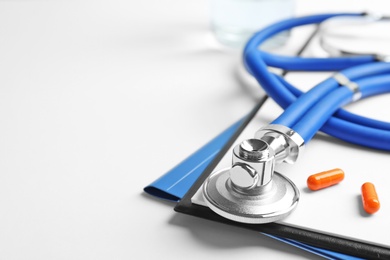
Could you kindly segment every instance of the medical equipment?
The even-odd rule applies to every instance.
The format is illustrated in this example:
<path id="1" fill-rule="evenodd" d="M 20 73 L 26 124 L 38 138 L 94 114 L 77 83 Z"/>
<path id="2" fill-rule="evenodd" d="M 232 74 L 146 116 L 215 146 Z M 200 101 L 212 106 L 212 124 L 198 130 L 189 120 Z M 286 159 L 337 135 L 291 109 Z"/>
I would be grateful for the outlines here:
<path id="1" fill-rule="evenodd" d="M 320 23 L 335 17 L 367 17 L 367 14 L 340 13 L 309 16 L 285 20 L 270 26 L 255 34 L 247 44 L 244 50 L 244 62 L 247 69 L 257 80 L 271 98 L 272 98 L 286 111 L 267 126 L 260 128 L 252 139 L 245 140 L 234 148 L 231 168 L 218 171 L 210 175 L 203 185 L 203 196 L 208 207 L 218 214 L 228 219 L 244 223 L 259 224 L 277 221 L 289 215 L 295 208 L 299 200 L 299 190 L 289 179 L 273 171 L 276 163 L 294 163 L 302 153 L 305 143 L 311 140 L 318 130 L 348 142 L 381 150 L 390 151 L 390 123 L 380 121 L 356 115 L 339 108 L 362 98 L 390 92 L 390 64 L 386 63 L 388 56 L 377 54 L 331 58 L 311 58 L 289 57 L 268 53 L 258 47 L 271 36 L 294 27 Z M 270 72 L 266 66 L 276 67 L 287 70 L 324 71 L 340 71 L 304 94 L 281 77 Z M 375 18 L 380 21 L 387 18 Z"/>
<path id="2" fill-rule="evenodd" d="M 318 35 L 318 47 L 315 56 L 329 56 L 333 57 L 357 55 L 369 55 L 374 53 L 379 56 L 385 57 L 390 55 L 390 48 L 389 35 L 382 33 L 389 30 L 389 19 L 385 17 L 380 18 L 379 16 L 371 15 L 365 15 L 367 16 L 351 17 L 339 17 L 326 20 L 319 26 Z M 320 49 L 322 49 L 322 55 Z"/>

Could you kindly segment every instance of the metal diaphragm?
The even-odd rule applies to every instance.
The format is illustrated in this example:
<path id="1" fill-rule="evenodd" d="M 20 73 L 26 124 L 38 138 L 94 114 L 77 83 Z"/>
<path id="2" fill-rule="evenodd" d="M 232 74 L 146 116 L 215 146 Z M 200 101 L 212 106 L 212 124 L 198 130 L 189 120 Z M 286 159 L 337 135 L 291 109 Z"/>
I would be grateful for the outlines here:
<path id="1" fill-rule="evenodd" d="M 230 179 L 229 169 L 225 169 L 212 174 L 203 185 L 203 195 L 208 207 L 218 214 L 228 219 L 239 222 L 253 224 L 260 224 L 274 222 L 286 217 L 293 211 L 298 203 L 299 197 L 299 191 L 295 185 L 287 178 L 275 171 L 272 180 L 268 184 L 257 187 L 249 191 L 243 192 L 235 188 Z"/>

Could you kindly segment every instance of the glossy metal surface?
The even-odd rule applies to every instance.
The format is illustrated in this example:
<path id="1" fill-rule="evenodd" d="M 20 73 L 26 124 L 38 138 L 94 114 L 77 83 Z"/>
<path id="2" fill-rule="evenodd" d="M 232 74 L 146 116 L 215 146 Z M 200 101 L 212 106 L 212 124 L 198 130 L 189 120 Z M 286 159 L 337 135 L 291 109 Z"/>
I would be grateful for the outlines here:
<path id="1" fill-rule="evenodd" d="M 237 183 L 241 183 L 241 180 L 248 179 L 248 175 L 252 176 L 254 182 L 252 186 L 255 187 L 266 184 L 272 179 L 272 175 L 274 168 L 274 152 L 267 143 L 261 140 L 257 139 L 249 139 L 244 141 L 233 149 L 232 168 L 230 171 L 230 175 L 233 185 Z M 255 173 L 250 173 L 253 171 Z M 246 171 L 247 173 L 243 172 Z"/>
<path id="2" fill-rule="evenodd" d="M 297 161 L 299 154 L 301 154 L 304 148 L 304 141 L 300 135 L 291 129 L 285 126 L 281 125 L 268 125 L 268 126 L 261 128 L 256 132 L 255 137 L 264 141 L 274 150 L 276 163 L 285 162 L 291 164 L 295 163 Z"/>
<path id="3" fill-rule="evenodd" d="M 262 224 L 277 221 L 286 217 L 294 210 L 297 205 L 299 198 L 299 192 L 296 186 L 287 178 L 280 174 L 275 172 L 271 181 L 266 185 L 259 186 L 244 193 L 233 186 L 229 176 L 229 168 L 215 173 L 207 179 L 203 186 L 203 196 L 208 207 L 218 214 L 230 220 L 246 223 L 255 224 Z"/>
<path id="4" fill-rule="evenodd" d="M 275 163 L 282 162 L 287 162 L 292 163 L 296 161 L 299 153 L 303 147 L 304 141 L 297 133 L 287 127 L 280 125 L 270 125 L 259 130 L 256 134 L 255 138 L 246 140 L 234 147 L 232 161 L 232 167 L 212 174 L 205 182 L 203 188 L 203 195 L 208 207 L 218 214 L 226 218 L 243 223 L 259 224 L 273 222 L 282 219 L 292 212 L 299 200 L 299 192 L 295 185 L 288 179 L 282 175 L 274 172 Z"/>

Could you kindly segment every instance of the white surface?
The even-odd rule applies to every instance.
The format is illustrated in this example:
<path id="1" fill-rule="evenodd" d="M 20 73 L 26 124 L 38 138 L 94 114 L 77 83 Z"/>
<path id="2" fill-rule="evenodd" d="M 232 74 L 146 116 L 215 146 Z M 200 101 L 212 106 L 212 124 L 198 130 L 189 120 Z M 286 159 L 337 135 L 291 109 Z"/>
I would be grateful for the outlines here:
<path id="1" fill-rule="evenodd" d="M 182 259 L 184 254 L 187 259 L 236 259 L 240 256 L 246 259 L 286 259 L 314 258 L 313 256 L 254 233 L 174 213 L 171 204 L 153 199 L 143 194 L 142 188 L 170 169 L 251 109 L 261 94 L 256 87 L 243 85 L 236 73 L 240 53 L 220 47 L 210 33 L 207 1 L 150 0 L 140 1 L 0 1 L 0 159 L 0 259 Z M 297 12 L 306 13 L 340 9 L 341 1 L 326 1 L 326 7 L 307 1 L 301 1 Z M 344 10 L 352 8 L 359 10 L 370 1 L 347 1 Z"/>

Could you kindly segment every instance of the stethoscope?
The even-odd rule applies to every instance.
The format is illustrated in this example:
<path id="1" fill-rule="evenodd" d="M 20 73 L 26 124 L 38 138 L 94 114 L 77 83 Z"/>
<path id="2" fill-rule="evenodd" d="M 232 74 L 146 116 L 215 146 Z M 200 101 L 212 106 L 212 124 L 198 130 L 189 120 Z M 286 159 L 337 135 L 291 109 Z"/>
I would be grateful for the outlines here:
<path id="1" fill-rule="evenodd" d="M 269 38 L 283 31 L 309 24 L 319 24 L 333 17 L 367 17 L 366 14 L 339 13 L 317 15 L 288 19 L 274 24 L 256 33 L 245 46 L 243 54 L 244 63 L 247 70 L 258 82 L 270 97 L 286 110 L 269 125 L 259 129 L 251 139 L 245 140 L 233 148 L 231 168 L 218 171 L 211 174 L 203 185 L 203 197 L 208 207 L 221 216 L 239 222 L 257 224 L 279 221 L 289 215 L 297 206 L 299 199 L 299 191 L 293 182 L 281 174 L 274 172 L 275 164 L 284 162 L 292 164 L 299 158 L 306 142 L 307 144 L 319 130 L 344 141 L 376 149 L 390 151 L 390 123 L 379 121 L 354 114 L 340 108 L 349 103 L 374 95 L 390 92 L 390 63 L 386 63 L 388 56 L 376 55 L 366 55 L 322 58 L 308 58 L 283 56 L 262 51 L 259 46 Z M 268 66 L 290 71 L 339 71 L 304 94 L 280 76 L 271 72 Z"/>

